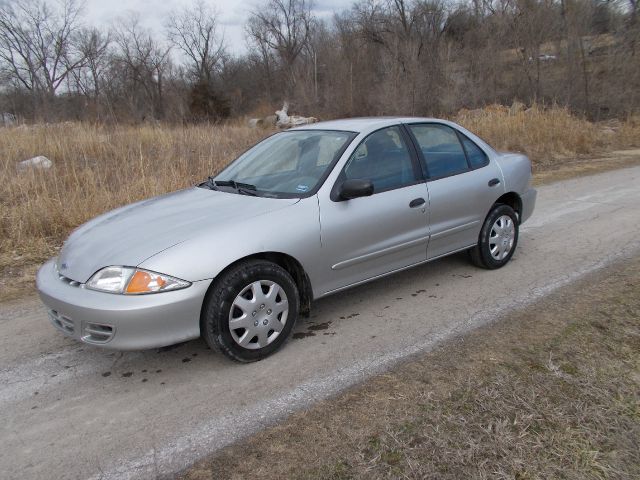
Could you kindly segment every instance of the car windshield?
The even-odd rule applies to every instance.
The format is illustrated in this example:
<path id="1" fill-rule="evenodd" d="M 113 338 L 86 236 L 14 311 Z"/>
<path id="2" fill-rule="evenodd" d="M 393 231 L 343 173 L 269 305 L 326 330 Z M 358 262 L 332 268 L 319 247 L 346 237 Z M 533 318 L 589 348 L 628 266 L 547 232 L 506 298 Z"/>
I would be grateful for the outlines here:
<path id="1" fill-rule="evenodd" d="M 352 132 L 320 130 L 293 130 L 275 134 L 259 143 L 247 151 L 225 169 L 202 186 L 212 188 L 231 188 L 236 193 L 277 197 L 300 197 L 314 191 L 324 179 L 341 154 L 356 134 Z"/>

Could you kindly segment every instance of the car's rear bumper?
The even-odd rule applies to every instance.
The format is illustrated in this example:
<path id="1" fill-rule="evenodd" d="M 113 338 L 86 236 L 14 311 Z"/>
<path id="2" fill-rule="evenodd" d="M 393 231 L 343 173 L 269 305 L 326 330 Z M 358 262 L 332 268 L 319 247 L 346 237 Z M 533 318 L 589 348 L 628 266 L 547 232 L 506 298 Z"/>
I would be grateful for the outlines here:
<path id="1" fill-rule="evenodd" d="M 50 260 L 38 270 L 36 282 L 40 297 L 48 310 L 50 321 L 57 329 L 66 335 L 89 344 L 121 350 L 134 350 L 160 347 L 196 338 L 200 335 L 199 320 L 203 300 L 211 280 L 195 282 L 189 287 L 181 290 L 137 296 L 111 294 L 90 290 L 60 277 L 55 268 L 54 260 Z"/>
<path id="2" fill-rule="evenodd" d="M 534 210 L 537 196 L 537 190 L 531 188 L 521 196 L 522 206 L 522 212 L 520 222 L 521 223 L 525 222 L 532 214 Z"/>

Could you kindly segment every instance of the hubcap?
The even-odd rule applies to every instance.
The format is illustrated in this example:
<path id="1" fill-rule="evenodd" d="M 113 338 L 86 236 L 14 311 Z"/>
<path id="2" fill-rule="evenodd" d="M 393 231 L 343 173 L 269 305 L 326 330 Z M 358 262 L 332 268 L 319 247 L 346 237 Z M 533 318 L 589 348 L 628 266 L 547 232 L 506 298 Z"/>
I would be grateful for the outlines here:
<path id="1" fill-rule="evenodd" d="M 230 309 L 229 316 L 229 329 L 235 342 L 244 348 L 251 349 L 257 349 L 262 348 L 273 342 L 279 335 L 283 329 L 288 317 L 288 300 L 284 289 L 275 282 L 267 280 L 259 280 L 248 285 L 237 295 Z"/>
<path id="2" fill-rule="evenodd" d="M 513 220 L 508 215 L 504 215 L 497 218 L 491 229 L 489 240 L 489 249 L 492 256 L 495 260 L 501 261 L 507 256 L 512 249 L 515 241 L 515 226 Z"/>

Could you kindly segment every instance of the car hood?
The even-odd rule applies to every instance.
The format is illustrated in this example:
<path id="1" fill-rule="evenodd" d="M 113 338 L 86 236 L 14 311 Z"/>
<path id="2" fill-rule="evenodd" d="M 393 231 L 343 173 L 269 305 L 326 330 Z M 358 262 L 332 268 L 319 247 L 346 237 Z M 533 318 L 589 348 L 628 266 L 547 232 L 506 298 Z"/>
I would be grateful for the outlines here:
<path id="1" fill-rule="evenodd" d="M 104 214 L 83 225 L 73 232 L 64 244 L 57 261 L 57 268 L 61 274 L 73 280 L 84 283 L 98 270 L 107 266 L 136 266 L 153 255 L 205 232 L 228 227 L 232 224 L 274 211 L 296 203 L 299 199 L 275 199 L 234 194 L 195 187 L 135 203 Z"/>

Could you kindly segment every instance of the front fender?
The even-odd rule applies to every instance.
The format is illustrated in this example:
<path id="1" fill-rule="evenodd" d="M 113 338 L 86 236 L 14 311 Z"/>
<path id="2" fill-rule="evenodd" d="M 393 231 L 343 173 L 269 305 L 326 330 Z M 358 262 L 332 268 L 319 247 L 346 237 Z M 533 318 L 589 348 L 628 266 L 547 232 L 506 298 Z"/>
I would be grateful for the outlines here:
<path id="1" fill-rule="evenodd" d="M 245 257 L 264 252 L 280 252 L 291 256 L 300 262 L 313 286 L 315 273 L 321 263 L 321 253 L 319 215 L 317 196 L 312 196 L 301 200 L 291 206 L 245 220 L 239 219 L 224 225 L 214 225 L 201 234 L 180 244 L 154 255 L 140 264 L 141 268 L 160 272 L 192 282 L 214 278 L 229 265 Z"/>

